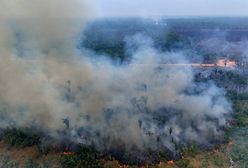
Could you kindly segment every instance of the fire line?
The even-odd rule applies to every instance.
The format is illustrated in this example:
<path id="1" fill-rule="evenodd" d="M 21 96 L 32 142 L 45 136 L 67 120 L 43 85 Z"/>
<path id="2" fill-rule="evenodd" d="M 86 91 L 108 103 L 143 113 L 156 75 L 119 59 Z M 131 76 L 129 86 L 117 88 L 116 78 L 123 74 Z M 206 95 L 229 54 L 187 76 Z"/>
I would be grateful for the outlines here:
<path id="1" fill-rule="evenodd" d="M 131 66 L 138 66 L 136 67 L 141 66 L 148 67 L 152 66 L 167 67 L 205 67 L 203 68 L 212 67 L 217 67 L 226 68 L 230 68 L 232 69 L 236 67 L 236 63 L 237 62 L 228 60 L 222 59 L 218 60 L 215 64 L 211 63 L 209 64 L 204 63 L 200 64 L 196 63 L 183 63 L 185 64 L 180 63 L 176 64 L 178 63 L 172 64 L 174 63 L 154 64 L 131 64 Z"/>

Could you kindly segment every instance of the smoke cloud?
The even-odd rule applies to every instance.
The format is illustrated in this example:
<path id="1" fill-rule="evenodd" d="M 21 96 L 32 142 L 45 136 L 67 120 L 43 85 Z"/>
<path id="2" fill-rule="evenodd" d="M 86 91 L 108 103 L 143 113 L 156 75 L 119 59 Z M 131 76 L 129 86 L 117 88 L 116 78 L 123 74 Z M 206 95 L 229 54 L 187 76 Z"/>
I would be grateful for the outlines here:
<path id="1" fill-rule="evenodd" d="M 121 146 L 130 151 L 134 147 L 144 151 L 148 148 L 155 150 L 163 148 L 176 152 L 175 143 L 184 146 L 194 143 L 210 146 L 215 142 L 221 140 L 223 135 L 223 128 L 227 126 L 227 120 L 232 110 L 230 104 L 224 96 L 224 90 L 216 87 L 214 83 L 195 83 L 193 70 L 189 67 L 185 68 L 172 67 L 166 68 L 161 68 L 156 65 L 163 61 L 168 63 L 187 62 L 182 53 L 160 53 L 153 48 L 152 40 L 141 35 L 137 35 L 133 37 L 127 37 L 127 46 L 132 55 L 131 65 L 125 65 L 117 66 L 112 64 L 110 60 L 104 59 L 92 59 L 87 53 L 79 54 L 75 46 L 78 33 L 82 30 L 83 25 L 89 16 L 89 7 L 77 0 L 70 1 L 64 0 L 34 0 L 30 1 L 24 0 L 1 0 L 0 5 L 0 83 L 0 129 L 12 127 L 25 127 L 38 128 L 52 137 L 58 140 L 65 136 L 73 142 L 88 145 L 94 144 L 100 150 L 111 150 Z M 135 64 L 153 64 L 154 66 L 135 66 Z M 135 45 L 135 49 L 130 48 Z"/>

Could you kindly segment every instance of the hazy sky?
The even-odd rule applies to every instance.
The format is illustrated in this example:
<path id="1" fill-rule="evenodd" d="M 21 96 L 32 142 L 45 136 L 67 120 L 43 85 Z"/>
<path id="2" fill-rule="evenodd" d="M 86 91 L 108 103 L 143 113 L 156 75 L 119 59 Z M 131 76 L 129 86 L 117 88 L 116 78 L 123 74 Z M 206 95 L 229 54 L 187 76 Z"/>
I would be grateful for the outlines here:
<path id="1" fill-rule="evenodd" d="M 94 2 L 94 6 L 97 17 L 112 17 L 143 16 L 203 16 L 248 16 L 248 0 L 91 0 L 91 2 Z"/>

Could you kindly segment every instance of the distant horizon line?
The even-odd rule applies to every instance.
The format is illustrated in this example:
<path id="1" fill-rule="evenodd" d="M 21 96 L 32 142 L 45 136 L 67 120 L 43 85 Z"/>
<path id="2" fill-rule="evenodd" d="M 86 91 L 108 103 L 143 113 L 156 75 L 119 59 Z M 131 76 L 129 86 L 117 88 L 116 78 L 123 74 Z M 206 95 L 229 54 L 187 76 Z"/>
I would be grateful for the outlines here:
<path id="1" fill-rule="evenodd" d="M 197 15 L 199 16 L 187 15 L 189 16 L 177 15 L 179 16 L 175 15 L 168 16 L 162 15 L 159 15 L 155 16 L 97 16 L 92 18 L 95 19 L 131 19 L 129 18 L 134 19 L 138 18 L 145 19 L 194 19 L 203 18 L 207 18 L 212 19 L 210 18 L 221 19 L 229 19 L 241 18 L 248 19 L 248 14 L 247 16 L 241 15 Z"/>

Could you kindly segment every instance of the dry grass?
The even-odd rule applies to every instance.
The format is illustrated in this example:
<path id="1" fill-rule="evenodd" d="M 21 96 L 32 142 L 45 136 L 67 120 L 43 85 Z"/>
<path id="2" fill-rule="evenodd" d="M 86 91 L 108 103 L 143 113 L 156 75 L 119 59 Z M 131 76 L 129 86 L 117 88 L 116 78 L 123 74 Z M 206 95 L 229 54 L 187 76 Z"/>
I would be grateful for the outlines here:
<path id="1" fill-rule="evenodd" d="M 0 155 L 7 155 L 16 162 L 19 166 L 20 167 L 24 167 L 25 163 L 26 165 L 27 160 L 31 160 L 36 162 L 37 163 L 48 162 L 51 168 L 59 168 L 61 167 L 59 163 L 59 161 L 60 153 L 49 153 L 46 155 L 40 155 L 39 151 L 37 146 L 28 147 L 19 149 L 17 148 L 11 147 L 2 141 L 0 141 Z"/>

